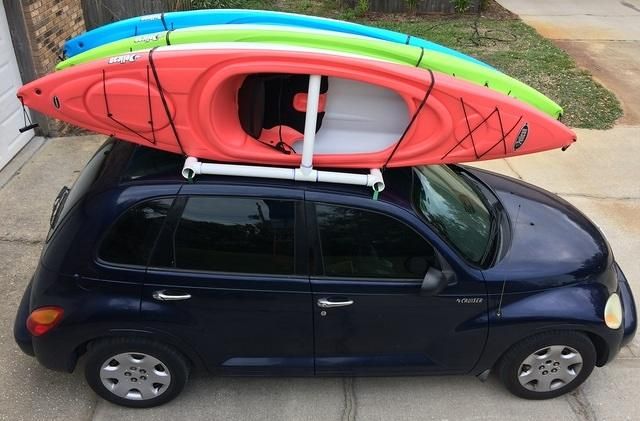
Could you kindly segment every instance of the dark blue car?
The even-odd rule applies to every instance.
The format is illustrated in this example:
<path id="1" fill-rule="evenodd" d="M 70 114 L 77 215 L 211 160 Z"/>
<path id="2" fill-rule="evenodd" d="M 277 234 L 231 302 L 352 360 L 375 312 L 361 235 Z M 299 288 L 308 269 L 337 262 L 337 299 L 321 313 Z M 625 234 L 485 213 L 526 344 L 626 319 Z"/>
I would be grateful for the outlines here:
<path id="1" fill-rule="evenodd" d="M 88 383 L 101 397 L 121 405 L 143 407 L 158 405 L 176 397 L 194 369 L 217 375 L 379 375 L 470 374 L 484 378 L 493 370 L 516 396 L 534 399 L 552 398 L 579 387 L 595 366 L 605 366 L 633 336 L 636 328 L 635 305 L 630 288 L 603 235 L 584 215 L 559 197 L 517 180 L 461 166 L 434 166 L 386 170 L 386 189 L 376 201 L 365 187 L 201 175 L 191 184 L 180 177 L 183 157 L 109 140 L 93 157 L 72 189 L 63 189 L 55 203 L 48 237 L 37 269 L 19 307 L 14 334 L 19 347 L 49 369 L 72 372 L 83 354 Z"/>

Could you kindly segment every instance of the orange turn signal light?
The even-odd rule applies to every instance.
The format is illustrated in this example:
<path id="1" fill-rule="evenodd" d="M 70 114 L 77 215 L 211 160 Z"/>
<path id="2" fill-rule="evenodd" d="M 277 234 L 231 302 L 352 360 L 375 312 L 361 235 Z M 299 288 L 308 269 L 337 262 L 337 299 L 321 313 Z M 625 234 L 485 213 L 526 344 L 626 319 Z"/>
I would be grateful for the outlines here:
<path id="1" fill-rule="evenodd" d="M 34 336 L 40 336 L 46 333 L 56 326 L 61 321 L 64 311 L 61 307 L 53 306 L 49 306 L 36 309 L 29 315 L 26 323 L 28 331 Z"/>

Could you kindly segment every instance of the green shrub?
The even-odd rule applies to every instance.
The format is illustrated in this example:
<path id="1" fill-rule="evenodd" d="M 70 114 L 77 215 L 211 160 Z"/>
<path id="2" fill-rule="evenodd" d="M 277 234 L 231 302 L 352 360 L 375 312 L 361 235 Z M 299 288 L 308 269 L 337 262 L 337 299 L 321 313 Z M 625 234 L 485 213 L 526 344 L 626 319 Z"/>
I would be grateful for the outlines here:
<path id="1" fill-rule="evenodd" d="M 464 13 L 470 8 L 471 4 L 471 0 L 450 0 L 451 4 L 453 4 L 453 5 L 455 12 L 460 14 Z"/>
<path id="2" fill-rule="evenodd" d="M 364 17 L 369 10 L 369 0 L 358 0 L 358 2 L 355 9 L 356 16 L 360 17 Z"/>
<path id="3" fill-rule="evenodd" d="M 410 13 L 414 13 L 418 10 L 417 9 L 418 0 L 406 0 L 407 8 Z"/>

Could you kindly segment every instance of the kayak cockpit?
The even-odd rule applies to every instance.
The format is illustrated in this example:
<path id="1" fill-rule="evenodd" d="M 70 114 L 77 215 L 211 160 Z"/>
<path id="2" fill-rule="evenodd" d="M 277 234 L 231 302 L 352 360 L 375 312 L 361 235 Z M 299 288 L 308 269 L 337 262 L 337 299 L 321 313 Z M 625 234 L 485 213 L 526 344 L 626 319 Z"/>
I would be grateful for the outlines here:
<path id="1" fill-rule="evenodd" d="M 322 76 L 317 109 L 315 154 L 338 154 L 378 152 L 387 149 L 399 140 L 409 121 L 409 114 L 405 100 L 392 90 L 366 83 L 342 78 Z M 301 153 L 304 135 L 309 82 L 309 76 L 297 74 L 252 74 L 247 76 L 237 92 L 238 116 L 242 129 L 255 140 L 290 153 Z"/>

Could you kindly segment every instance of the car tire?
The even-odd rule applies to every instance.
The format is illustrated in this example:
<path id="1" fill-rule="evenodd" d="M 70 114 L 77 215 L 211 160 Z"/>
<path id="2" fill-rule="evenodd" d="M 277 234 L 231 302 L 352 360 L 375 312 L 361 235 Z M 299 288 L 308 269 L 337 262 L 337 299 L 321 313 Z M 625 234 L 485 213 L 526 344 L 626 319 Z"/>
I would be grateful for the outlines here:
<path id="1" fill-rule="evenodd" d="M 88 348 L 85 366 L 85 377 L 91 388 L 100 396 L 110 402 L 127 407 L 144 408 L 161 405 L 175 398 L 183 389 L 188 379 L 189 373 L 189 364 L 183 355 L 171 347 L 159 342 L 142 338 L 125 337 L 103 339 L 93 343 Z"/>
<path id="2" fill-rule="evenodd" d="M 538 400 L 554 398 L 572 391 L 583 383 L 590 375 L 595 365 L 596 357 L 596 350 L 590 339 L 584 334 L 574 331 L 554 331 L 536 335 L 521 341 L 504 354 L 498 366 L 498 374 L 502 382 L 511 393 L 522 398 Z"/>

